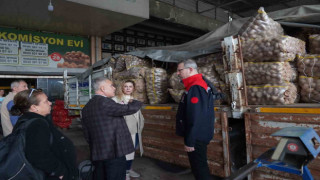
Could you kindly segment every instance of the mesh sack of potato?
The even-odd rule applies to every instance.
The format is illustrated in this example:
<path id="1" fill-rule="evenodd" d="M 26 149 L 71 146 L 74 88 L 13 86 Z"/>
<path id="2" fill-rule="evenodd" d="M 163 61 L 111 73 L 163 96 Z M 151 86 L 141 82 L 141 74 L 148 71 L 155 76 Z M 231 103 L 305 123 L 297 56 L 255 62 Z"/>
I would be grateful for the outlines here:
<path id="1" fill-rule="evenodd" d="M 297 53 L 298 54 L 305 54 L 305 42 L 299 39 L 293 37 L 287 36 L 279 36 L 281 37 L 274 38 L 270 38 L 250 40 L 246 41 L 242 46 L 242 52 L 244 61 L 251 62 L 277 61 L 291 61 L 295 59 Z"/>
<path id="2" fill-rule="evenodd" d="M 150 103 L 149 102 L 148 100 L 147 93 L 145 92 L 135 92 L 134 95 L 135 99 L 136 99 L 146 104 Z"/>
<path id="3" fill-rule="evenodd" d="M 224 99 L 216 100 L 216 103 L 214 104 L 220 104 L 218 105 L 225 104 L 230 104 L 231 102 L 231 98 L 230 94 L 231 95 L 230 91 L 228 87 L 225 83 L 226 82 L 220 81 L 219 82 L 219 87 L 214 87 L 218 90 L 216 91 L 223 93 L 225 95 Z"/>
<path id="4" fill-rule="evenodd" d="M 136 92 L 141 93 L 146 93 L 146 88 L 145 79 L 143 78 L 140 78 L 136 79 L 130 79 L 133 80 L 135 83 L 136 89 L 135 87 Z"/>
<path id="5" fill-rule="evenodd" d="M 249 62 L 245 62 L 244 65 L 244 69 L 246 84 L 249 85 L 259 85 L 268 83 L 269 84 L 279 84 L 293 80 L 294 76 L 294 74 L 289 62 L 265 62 L 257 63 Z"/>
<path id="6" fill-rule="evenodd" d="M 181 89 L 181 90 L 185 89 L 184 85 L 181 80 L 178 76 L 177 73 L 173 73 L 169 79 L 169 84 L 172 89 Z"/>
<path id="7" fill-rule="evenodd" d="M 313 77 L 299 76 L 299 85 L 301 89 L 300 93 L 301 99 L 301 101 L 308 103 L 320 103 L 320 77 Z"/>
<path id="8" fill-rule="evenodd" d="M 130 70 L 126 70 L 119 72 L 114 72 L 113 74 L 113 78 L 116 79 L 122 80 L 125 79 L 131 79 L 144 78 L 145 74 L 145 72 L 147 68 L 135 67 L 133 68 L 128 69 Z"/>
<path id="9" fill-rule="evenodd" d="M 111 57 L 109 61 L 107 63 L 103 68 L 108 66 L 112 68 L 114 70 L 116 66 L 116 59 L 112 57 Z"/>
<path id="10" fill-rule="evenodd" d="M 292 83 L 285 83 L 278 85 L 270 84 L 251 86 L 247 86 L 247 90 L 248 102 L 249 105 L 274 105 L 293 104 L 295 101 L 297 97 L 297 87 Z"/>
<path id="11" fill-rule="evenodd" d="M 219 76 L 220 79 L 225 82 L 225 73 L 223 61 L 223 57 L 222 53 L 215 53 L 213 57 L 214 70 L 216 71 Z"/>
<path id="12" fill-rule="evenodd" d="M 125 70 L 126 68 L 125 60 L 127 55 L 120 55 L 117 59 L 116 58 L 115 67 L 113 71 L 116 72 L 120 72 Z"/>
<path id="13" fill-rule="evenodd" d="M 298 72 L 297 63 L 290 61 L 292 62 L 289 62 L 291 68 L 290 68 L 292 72 L 292 79 L 289 81 L 296 83 L 298 83 Z"/>
<path id="14" fill-rule="evenodd" d="M 147 94 L 150 104 L 157 104 L 166 103 L 168 99 L 168 93 L 167 91 L 168 87 L 168 83 L 166 70 L 165 70 L 161 68 L 149 68 L 151 69 L 147 69 L 145 77 L 146 86 L 147 90 Z"/>
<path id="15" fill-rule="evenodd" d="M 211 63 L 206 66 L 200 67 L 198 67 L 198 73 L 204 74 L 202 75 L 207 78 L 210 82 L 212 82 L 214 86 L 219 86 L 219 79 L 218 75 L 215 71 L 213 67 L 213 64 Z"/>
<path id="16" fill-rule="evenodd" d="M 263 7 L 260 7 L 256 16 L 251 18 L 241 27 L 239 31 L 239 35 L 241 36 L 242 40 L 256 39 L 259 38 L 266 38 L 277 37 L 283 35 L 283 29 L 280 24 L 269 17 L 266 12 L 265 12 Z"/>
<path id="17" fill-rule="evenodd" d="M 207 55 L 196 58 L 196 62 L 198 67 L 201 66 L 206 66 L 207 64 L 211 64 L 213 62 L 214 58 L 214 54 L 211 54 Z"/>
<path id="18" fill-rule="evenodd" d="M 313 34 L 309 36 L 309 47 L 310 53 L 315 54 L 320 54 L 320 34 Z"/>
<path id="19" fill-rule="evenodd" d="M 130 68 L 139 67 L 146 67 L 151 68 L 151 62 L 147 60 L 140 58 L 136 56 L 129 55 L 125 55 L 127 56 L 123 56 L 125 57 L 125 61 L 126 69 L 129 70 Z"/>
<path id="20" fill-rule="evenodd" d="M 181 99 L 182 94 L 186 91 L 185 90 L 175 89 L 168 89 L 169 92 L 171 96 L 177 104 L 178 103 L 179 103 Z"/>
<path id="21" fill-rule="evenodd" d="M 304 55 L 298 56 L 298 61 L 297 63 L 299 74 L 304 76 L 315 77 L 320 77 L 320 54 L 306 54 Z"/>

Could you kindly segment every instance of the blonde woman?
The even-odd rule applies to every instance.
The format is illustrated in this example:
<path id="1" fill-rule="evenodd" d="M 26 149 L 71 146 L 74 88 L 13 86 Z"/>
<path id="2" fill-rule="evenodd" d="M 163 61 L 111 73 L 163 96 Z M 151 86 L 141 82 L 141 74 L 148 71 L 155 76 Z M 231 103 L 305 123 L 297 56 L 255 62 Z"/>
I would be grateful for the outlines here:
<path id="1" fill-rule="evenodd" d="M 144 125 L 144 118 L 140 110 L 136 113 L 131 115 L 125 116 L 124 117 L 131 135 L 134 147 L 137 149 L 139 146 L 140 152 L 141 157 L 143 153 L 143 149 L 141 137 L 141 133 L 143 129 Z M 122 104 L 127 104 L 131 99 L 135 99 L 133 95 L 135 90 L 135 82 L 131 80 L 127 80 L 123 82 L 122 82 L 117 90 L 116 95 L 113 99 L 116 102 Z M 135 152 L 126 155 L 127 165 L 127 167 L 126 180 L 130 180 L 130 177 L 140 177 L 140 174 L 139 174 L 132 170 L 131 166 L 133 161 Z"/>

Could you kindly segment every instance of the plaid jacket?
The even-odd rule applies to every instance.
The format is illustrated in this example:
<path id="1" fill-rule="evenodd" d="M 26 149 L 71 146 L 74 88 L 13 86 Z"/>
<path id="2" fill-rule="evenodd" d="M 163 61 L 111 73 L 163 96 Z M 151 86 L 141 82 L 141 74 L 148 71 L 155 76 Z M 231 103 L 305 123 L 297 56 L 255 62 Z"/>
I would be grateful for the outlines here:
<path id="1" fill-rule="evenodd" d="M 107 97 L 95 95 L 86 105 L 82 110 L 82 123 L 85 137 L 88 142 L 90 146 L 91 154 L 91 158 L 93 161 L 111 159 L 121 157 L 134 151 L 134 149 L 130 133 L 127 126 L 123 116 L 133 114 L 137 112 L 141 108 L 142 104 L 140 101 L 134 101 L 128 104 L 119 104 Z"/>

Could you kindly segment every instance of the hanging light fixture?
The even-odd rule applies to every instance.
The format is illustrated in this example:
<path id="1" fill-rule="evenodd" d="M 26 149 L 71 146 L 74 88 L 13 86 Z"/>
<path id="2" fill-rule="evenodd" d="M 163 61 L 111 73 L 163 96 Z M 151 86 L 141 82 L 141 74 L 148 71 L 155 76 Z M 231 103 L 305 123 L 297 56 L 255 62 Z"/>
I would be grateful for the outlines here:
<path id="1" fill-rule="evenodd" d="M 51 0 L 49 1 L 48 10 L 49 11 L 53 11 L 54 9 L 53 4 L 52 6 Z"/>

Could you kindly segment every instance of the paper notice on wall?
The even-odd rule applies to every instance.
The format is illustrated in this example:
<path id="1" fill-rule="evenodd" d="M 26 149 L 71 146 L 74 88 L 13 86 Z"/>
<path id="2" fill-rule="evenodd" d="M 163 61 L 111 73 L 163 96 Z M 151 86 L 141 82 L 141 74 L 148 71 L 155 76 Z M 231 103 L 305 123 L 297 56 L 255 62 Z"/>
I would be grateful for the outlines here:
<path id="1" fill-rule="evenodd" d="M 0 39 L 0 54 L 13 55 L 18 55 L 19 41 L 6 40 Z"/>
<path id="2" fill-rule="evenodd" d="M 18 56 L 10 55 L 4 55 L 0 54 L 0 64 L 13 64 L 11 65 L 17 64 L 15 65 L 19 64 L 19 58 Z"/>
<path id="3" fill-rule="evenodd" d="M 30 57 L 22 56 L 21 59 L 21 64 L 24 65 L 42 65 L 40 66 L 46 65 L 47 67 L 48 63 L 48 57 Z"/>
<path id="4" fill-rule="evenodd" d="M 19 64 L 19 55 L 18 57 L 19 51 L 19 41 L 8 40 L 0 39 L 0 64 L 15 65 Z"/>
<path id="5" fill-rule="evenodd" d="M 24 56 L 48 56 L 48 44 L 38 43 L 22 42 L 21 43 L 21 55 Z"/>
<path id="6" fill-rule="evenodd" d="M 49 65 L 48 52 L 48 44 L 40 43 L 22 42 L 21 43 L 21 64 L 24 65 L 43 66 L 47 66 Z"/>

